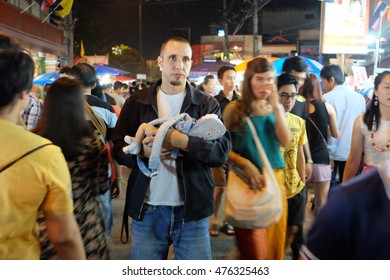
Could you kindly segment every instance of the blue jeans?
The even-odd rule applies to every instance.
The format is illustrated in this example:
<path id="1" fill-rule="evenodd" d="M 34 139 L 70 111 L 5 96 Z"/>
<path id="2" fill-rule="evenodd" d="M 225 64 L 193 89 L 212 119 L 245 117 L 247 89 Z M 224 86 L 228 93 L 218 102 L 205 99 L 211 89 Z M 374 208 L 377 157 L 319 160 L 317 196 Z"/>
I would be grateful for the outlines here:
<path id="1" fill-rule="evenodd" d="M 106 228 L 106 239 L 110 239 L 112 230 L 113 222 L 112 206 L 111 201 L 111 195 L 110 188 L 107 192 L 102 195 L 98 196 L 99 205 L 101 209 L 103 216 Z"/>
<path id="2" fill-rule="evenodd" d="M 167 260 L 169 245 L 173 243 L 174 251 L 174 257 L 178 260 L 207 260 L 211 259 L 211 249 L 209 231 L 208 218 L 195 221 L 183 221 L 184 206 L 155 206 L 144 204 L 142 211 L 143 216 L 141 221 L 132 220 L 131 232 L 132 252 L 132 259 L 137 260 Z"/>

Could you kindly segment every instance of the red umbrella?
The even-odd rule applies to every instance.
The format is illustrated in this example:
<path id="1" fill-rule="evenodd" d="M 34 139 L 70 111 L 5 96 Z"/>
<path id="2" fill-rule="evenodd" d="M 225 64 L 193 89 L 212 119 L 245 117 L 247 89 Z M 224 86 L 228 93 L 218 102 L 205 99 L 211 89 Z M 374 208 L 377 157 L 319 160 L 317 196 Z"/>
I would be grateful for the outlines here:
<path id="1" fill-rule="evenodd" d="M 114 76 L 113 80 L 123 82 L 130 82 L 135 80 L 137 79 L 128 76 L 124 76 L 118 75 L 119 76 Z"/>

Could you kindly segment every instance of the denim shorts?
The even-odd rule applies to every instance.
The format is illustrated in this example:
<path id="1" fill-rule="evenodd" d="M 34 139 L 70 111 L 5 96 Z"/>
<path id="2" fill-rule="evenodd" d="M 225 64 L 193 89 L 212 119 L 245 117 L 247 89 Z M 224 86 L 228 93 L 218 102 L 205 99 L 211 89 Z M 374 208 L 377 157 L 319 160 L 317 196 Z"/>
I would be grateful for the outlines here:
<path id="1" fill-rule="evenodd" d="M 183 217 L 184 213 L 184 206 L 157 206 L 144 204 L 141 215 L 141 221 L 132 220 L 131 231 L 132 255 L 132 259 L 137 260 L 162 260 L 167 259 L 169 246 L 173 243 L 174 251 L 174 258 L 178 260 L 207 260 L 211 259 L 211 250 L 208 219 L 207 217 L 196 221 L 184 221 Z"/>

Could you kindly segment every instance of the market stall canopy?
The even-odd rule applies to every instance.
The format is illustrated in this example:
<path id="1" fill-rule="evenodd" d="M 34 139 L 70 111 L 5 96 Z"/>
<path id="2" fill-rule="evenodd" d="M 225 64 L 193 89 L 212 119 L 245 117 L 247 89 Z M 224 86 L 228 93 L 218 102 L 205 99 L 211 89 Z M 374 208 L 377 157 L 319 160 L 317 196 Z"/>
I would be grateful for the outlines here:
<path id="1" fill-rule="evenodd" d="M 320 78 L 320 72 L 323 66 L 323 65 L 318 62 L 317 61 L 303 56 L 298 56 L 301 58 L 305 61 L 308 66 L 308 72 L 311 73 L 315 74 L 316 76 Z M 287 56 L 274 61 L 273 64 L 275 68 L 276 72 L 276 75 L 280 75 L 282 72 L 283 65 L 285 61 L 288 58 L 292 56 Z"/>
<path id="2" fill-rule="evenodd" d="M 53 83 L 54 81 L 60 77 L 58 71 L 54 71 L 48 73 L 42 74 L 34 78 L 33 83 L 33 84 L 37 85 L 41 85 L 43 86 L 49 83 Z"/>
<path id="3" fill-rule="evenodd" d="M 218 69 L 222 67 L 223 66 L 229 66 L 234 67 L 235 65 L 230 63 L 221 61 L 216 61 L 218 62 L 207 62 L 197 65 L 193 67 L 192 68 L 190 72 L 190 77 L 195 77 L 211 75 L 217 75 Z"/>
<path id="4" fill-rule="evenodd" d="M 124 75 L 130 73 L 116 68 L 111 67 L 107 65 L 101 64 L 93 64 L 94 67 L 98 76 L 111 75 Z"/>
<path id="5" fill-rule="evenodd" d="M 136 80 L 135 78 L 127 76 L 119 75 L 115 76 L 114 76 L 113 80 L 115 81 L 126 82 L 130 82 Z"/>

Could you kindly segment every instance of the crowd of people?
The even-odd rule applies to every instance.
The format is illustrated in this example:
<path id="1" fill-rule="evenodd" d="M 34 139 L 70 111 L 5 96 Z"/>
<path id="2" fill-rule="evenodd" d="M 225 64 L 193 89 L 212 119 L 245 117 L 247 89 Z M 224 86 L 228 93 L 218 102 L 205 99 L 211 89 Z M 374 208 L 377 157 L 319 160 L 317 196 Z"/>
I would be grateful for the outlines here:
<path id="1" fill-rule="evenodd" d="M 179 37 L 170 38 L 163 42 L 157 61 L 161 71 L 161 79 L 143 88 L 116 82 L 112 85 L 100 85 L 94 67 L 87 63 L 80 63 L 60 70 L 61 77 L 44 89 L 44 99 L 40 101 L 31 91 L 34 71 L 34 62 L 27 52 L 4 36 L 0 38 L 0 150 L 0 259 L 109 259 L 113 219 L 111 199 L 120 194 L 121 168 L 131 169 L 125 196 L 123 230 L 131 239 L 131 258 L 135 260 L 163 260 L 169 257 L 181 260 L 212 260 L 211 238 L 216 238 L 222 233 L 235 236 L 239 260 L 263 259 L 282 260 L 291 247 L 292 259 L 385 259 L 390 257 L 390 244 L 386 238 L 390 231 L 387 221 L 390 208 L 390 71 L 377 74 L 372 101 L 366 107 L 365 100 L 360 94 L 345 88 L 343 70 L 337 65 L 324 65 L 319 77 L 310 73 L 304 60 L 297 56 L 286 59 L 282 74 L 277 77 L 273 65 L 265 58 L 256 58 L 249 62 L 239 92 L 234 67 L 222 66 L 216 76 L 208 75 L 199 87 L 192 86 L 188 80 L 192 62 L 192 50 L 187 40 Z M 251 119 L 261 142 L 265 149 L 282 195 L 283 211 L 279 222 L 267 228 L 242 228 L 230 225 L 225 218 L 218 220 L 224 208 L 222 197 L 227 187 L 230 166 L 241 167 L 250 189 L 261 191 L 266 185 L 262 172 L 262 165 L 246 121 L 247 116 Z M 218 138 L 207 139 L 185 132 L 183 123 L 170 127 L 162 134 L 152 121 L 170 119 L 184 112 L 194 120 L 213 115 L 222 120 L 226 128 Z M 303 230 L 309 186 L 314 189 L 314 224 L 305 236 Z M 157 176 L 148 176 L 141 167 L 149 165 L 153 146 L 162 143 Z M 141 141 L 137 153 L 127 153 L 127 137 L 134 137 L 138 131 Z M 223 90 L 214 93 L 218 81 Z"/>

